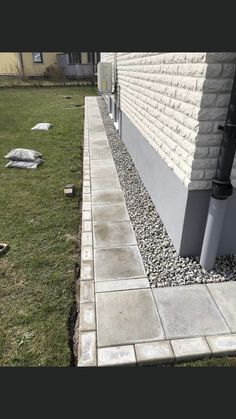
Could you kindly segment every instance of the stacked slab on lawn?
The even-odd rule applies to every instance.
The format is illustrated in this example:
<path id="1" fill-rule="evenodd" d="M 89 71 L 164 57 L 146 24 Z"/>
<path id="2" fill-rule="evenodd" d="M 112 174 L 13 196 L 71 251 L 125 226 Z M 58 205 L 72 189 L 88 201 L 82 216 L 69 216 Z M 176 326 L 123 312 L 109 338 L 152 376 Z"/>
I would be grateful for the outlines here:
<path id="1" fill-rule="evenodd" d="M 161 364 L 192 358 L 209 357 L 213 354 L 236 353 L 236 312 L 236 307 L 232 296 L 236 296 L 236 283 L 231 283 L 232 287 L 226 289 L 227 283 L 220 284 L 184 286 L 154 289 L 150 288 L 128 213 L 98 106 L 96 97 L 85 97 L 84 155 L 83 182 L 82 232 L 80 290 L 80 308 L 78 366 L 97 366 Z M 231 300 L 231 305 L 226 304 L 229 296 Z"/>

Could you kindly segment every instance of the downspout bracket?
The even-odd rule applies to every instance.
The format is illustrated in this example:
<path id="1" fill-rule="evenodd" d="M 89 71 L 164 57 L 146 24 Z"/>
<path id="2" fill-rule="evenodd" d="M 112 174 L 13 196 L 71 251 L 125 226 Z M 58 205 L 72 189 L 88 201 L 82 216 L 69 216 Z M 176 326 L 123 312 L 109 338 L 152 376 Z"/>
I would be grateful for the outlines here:
<path id="1" fill-rule="evenodd" d="M 221 181 L 214 179 L 213 178 L 212 185 L 212 194 L 211 194 L 213 198 L 221 200 L 226 199 L 233 194 L 233 188 L 230 180 L 226 181 Z"/>

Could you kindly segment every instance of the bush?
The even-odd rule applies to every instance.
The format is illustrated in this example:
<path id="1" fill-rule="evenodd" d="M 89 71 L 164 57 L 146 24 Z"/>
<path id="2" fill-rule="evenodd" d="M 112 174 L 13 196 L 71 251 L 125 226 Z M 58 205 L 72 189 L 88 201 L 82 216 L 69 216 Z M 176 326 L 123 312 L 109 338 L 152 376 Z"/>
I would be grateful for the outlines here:
<path id="1" fill-rule="evenodd" d="M 64 82 L 66 78 L 65 75 L 64 70 L 60 68 L 56 67 L 52 65 L 51 65 L 47 67 L 44 73 L 44 77 L 45 77 L 49 80 L 53 82 Z"/>

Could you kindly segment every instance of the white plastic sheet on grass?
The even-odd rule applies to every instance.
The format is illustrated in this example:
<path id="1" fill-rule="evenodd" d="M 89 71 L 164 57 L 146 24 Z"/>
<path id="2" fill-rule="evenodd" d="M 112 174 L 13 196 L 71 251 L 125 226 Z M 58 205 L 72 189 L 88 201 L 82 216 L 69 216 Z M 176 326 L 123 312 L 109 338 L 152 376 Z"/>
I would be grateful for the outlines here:
<path id="1" fill-rule="evenodd" d="M 37 151 L 31 149 L 17 148 L 12 150 L 9 153 L 3 157 L 7 158 L 5 159 L 10 159 L 16 161 L 20 161 L 31 162 L 35 161 L 35 159 L 42 156 L 42 154 Z"/>
<path id="2" fill-rule="evenodd" d="M 40 163 L 41 164 L 43 161 L 43 160 L 39 158 L 37 158 L 32 162 L 20 161 L 16 161 L 10 160 L 5 167 L 10 168 L 14 168 L 31 169 L 36 169 Z"/>
<path id="3" fill-rule="evenodd" d="M 50 128 L 51 126 L 52 128 L 52 124 L 48 123 L 40 123 L 36 124 L 33 128 L 30 129 L 33 130 L 49 130 Z"/>

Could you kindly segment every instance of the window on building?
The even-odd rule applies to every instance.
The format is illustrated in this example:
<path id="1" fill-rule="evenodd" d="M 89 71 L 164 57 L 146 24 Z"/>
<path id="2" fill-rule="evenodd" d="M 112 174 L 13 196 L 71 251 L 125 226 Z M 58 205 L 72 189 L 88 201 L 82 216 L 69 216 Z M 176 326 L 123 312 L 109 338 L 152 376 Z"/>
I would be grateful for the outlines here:
<path id="1" fill-rule="evenodd" d="M 41 52 L 33 52 L 33 62 L 36 63 L 43 63 L 43 57 Z"/>
<path id="2" fill-rule="evenodd" d="M 88 63 L 92 64 L 93 62 L 93 55 L 94 53 L 93 52 L 89 52 L 88 55 Z"/>
<path id="3" fill-rule="evenodd" d="M 68 64 L 81 64 L 81 53 L 77 52 L 72 52 L 67 54 L 68 56 Z"/>

